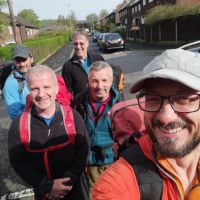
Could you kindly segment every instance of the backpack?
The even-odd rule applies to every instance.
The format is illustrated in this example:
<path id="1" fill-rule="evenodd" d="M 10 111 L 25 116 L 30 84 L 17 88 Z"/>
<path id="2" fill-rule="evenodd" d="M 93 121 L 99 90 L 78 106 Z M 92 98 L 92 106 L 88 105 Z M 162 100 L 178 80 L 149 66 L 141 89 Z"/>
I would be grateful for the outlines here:
<path id="1" fill-rule="evenodd" d="M 111 108 L 110 112 L 110 116 L 112 129 L 112 133 L 114 142 L 113 147 L 113 148 L 116 160 L 122 152 L 128 147 L 130 143 L 134 142 L 139 137 L 144 134 L 145 134 L 144 115 L 143 111 L 139 108 L 138 104 L 137 99 L 131 99 L 129 100 L 123 101 L 116 104 Z M 134 136 L 137 135 L 137 137 Z"/>
<path id="2" fill-rule="evenodd" d="M 116 89 L 121 93 L 119 94 L 123 94 L 124 86 L 124 73 L 122 71 L 121 67 L 117 65 L 110 64 L 113 70 L 113 74 L 114 80 L 113 84 Z"/>
<path id="3" fill-rule="evenodd" d="M 121 156 L 130 164 L 133 169 L 135 173 L 139 188 L 140 192 L 140 199 L 143 200 L 158 200 L 162 199 L 163 183 L 163 178 L 160 174 L 158 168 L 154 163 L 154 162 L 148 159 L 143 153 L 140 146 L 136 141 L 135 144 L 130 145 L 122 154 Z"/>
<path id="4" fill-rule="evenodd" d="M 65 128 L 69 138 L 70 139 L 61 144 L 47 147 L 49 148 L 39 149 L 31 149 L 29 148 L 30 134 L 30 126 L 31 114 L 30 114 L 32 106 L 33 105 L 31 99 L 30 95 L 31 94 L 27 95 L 26 106 L 26 111 L 21 114 L 19 127 L 20 139 L 21 143 L 23 144 L 27 152 L 44 152 L 44 160 L 46 171 L 47 174 L 49 178 L 51 178 L 51 174 L 50 170 L 47 155 L 46 157 L 48 151 L 52 151 L 58 149 L 60 149 L 67 145 L 71 143 L 74 144 L 75 142 L 75 137 L 76 133 L 73 116 L 72 109 L 70 106 L 70 103 L 72 98 L 72 94 L 68 92 L 67 92 L 64 80 L 61 76 L 57 76 L 57 81 L 59 86 L 59 90 L 57 96 L 56 95 L 56 100 L 60 103 L 61 109 L 63 116 Z"/>
<path id="5" fill-rule="evenodd" d="M 2 90 L 8 77 L 11 73 L 13 68 L 13 63 L 6 63 L 8 64 L 4 64 L 0 65 L 0 89 Z"/>

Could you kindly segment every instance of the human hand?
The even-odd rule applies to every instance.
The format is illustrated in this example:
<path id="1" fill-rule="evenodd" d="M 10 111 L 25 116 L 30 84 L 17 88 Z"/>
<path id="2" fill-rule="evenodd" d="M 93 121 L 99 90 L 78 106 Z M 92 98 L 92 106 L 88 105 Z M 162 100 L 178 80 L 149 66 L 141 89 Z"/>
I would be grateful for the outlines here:
<path id="1" fill-rule="evenodd" d="M 56 179 L 54 180 L 52 189 L 50 193 L 45 196 L 50 200 L 57 200 L 61 198 L 64 198 L 65 194 L 66 196 L 68 192 L 71 191 L 72 187 L 73 186 L 67 185 L 67 182 L 71 181 L 70 180 L 70 178 L 62 178 L 60 179 Z"/>

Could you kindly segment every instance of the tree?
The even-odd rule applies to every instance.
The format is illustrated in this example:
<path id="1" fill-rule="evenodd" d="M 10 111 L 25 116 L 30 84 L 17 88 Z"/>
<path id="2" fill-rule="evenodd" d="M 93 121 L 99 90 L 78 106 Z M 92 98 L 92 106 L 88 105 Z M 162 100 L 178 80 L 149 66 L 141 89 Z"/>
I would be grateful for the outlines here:
<path id="1" fill-rule="evenodd" d="M 92 31 L 94 28 L 95 21 L 96 23 L 98 20 L 98 15 L 94 13 L 92 13 L 86 16 L 86 22 L 88 25 L 89 28 L 90 26 Z"/>
<path id="2" fill-rule="evenodd" d="M 35 12 L 31 9 L 26 9 L 22 10 L 21 12 L 19 12 L 17 16 L 18 16 L 31 23 L 32 24 L 37 26 L 38 24 L 38 17 L 36 13 L 35 15 Z"/>
<path id="3" fill-rule="evenodd" d="M 7 1 L 5 0 L 0 0 L 0 12 L 1 10 L 1 9 L 7 6 Z M 0 21 L 0 33 L 3 29 L 3 24 L 1 20 Z"/>
<path id="4" fill-rule="evenodd" d="M 58 24 L 65 25 L 67 24 L 67 22 L 64 16 L 60 15 L 59 14 L 57 21 Z"/>
<path id="5" fill-rule="evenodd" d="M 5 0 L 0 0 L 0 12 L 2 7 L 3 8 L 7 6 L 7 1 Z"/>
<path id="6" fill-rule="evenodd" d="M 107 16 L 109 14 L 107 10 L 105 9 L 101 9 L 100 14 L 99 12 L 99 17 L 100 19 Z"/>

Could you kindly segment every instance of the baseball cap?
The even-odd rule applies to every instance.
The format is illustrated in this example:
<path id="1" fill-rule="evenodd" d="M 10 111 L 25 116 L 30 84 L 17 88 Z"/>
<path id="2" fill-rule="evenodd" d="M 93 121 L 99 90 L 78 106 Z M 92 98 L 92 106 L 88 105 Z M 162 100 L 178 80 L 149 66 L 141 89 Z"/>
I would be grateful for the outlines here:
<path id="1" fill-rule="evenodd" d="M 143 72 L 143 76 L 136 81 L 132 86 L 130 90 L 130 93 L 134 93 L 139 91 L 139 90 L 143 88 L 144 84 L 147 79 L 157 78 L 161 78 L 173 80 L 178 82 L 191 88 L 195 90 L 200 91 L 200 55 L 199 53 L 195 53 L 187 50 L 179 49 L 170 49 L 165 51 L 160 55 L 156 57 L 148 64 L 144 67 Z"/>
<path id="2" fill-rule="evenodd" d="M 17 45 L 13 48 L 12 55 L 14 60 L 16 57 L 29 58 L 27 57 L 31 56 L 31 52 L 25 45 L 19 44 Z"/>

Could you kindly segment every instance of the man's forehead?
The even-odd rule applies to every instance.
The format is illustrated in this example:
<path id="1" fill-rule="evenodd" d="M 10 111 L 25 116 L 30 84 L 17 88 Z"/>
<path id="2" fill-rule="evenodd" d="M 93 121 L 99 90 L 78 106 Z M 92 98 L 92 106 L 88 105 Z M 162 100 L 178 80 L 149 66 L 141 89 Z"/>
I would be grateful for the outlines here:
<path id="1" fill-rule="evenodd" d="M 74 41 L 79 40 L 83 40 L 87 41 L 87 38 L 83 35 L 77 35 L 74 39 Z"/>

